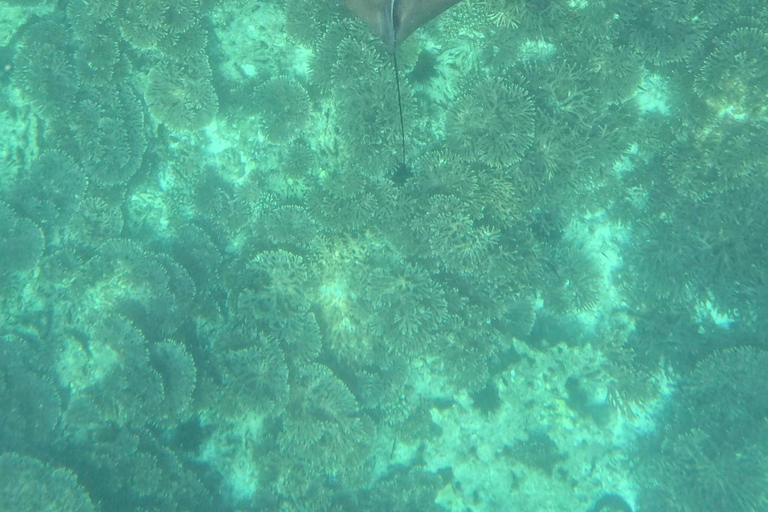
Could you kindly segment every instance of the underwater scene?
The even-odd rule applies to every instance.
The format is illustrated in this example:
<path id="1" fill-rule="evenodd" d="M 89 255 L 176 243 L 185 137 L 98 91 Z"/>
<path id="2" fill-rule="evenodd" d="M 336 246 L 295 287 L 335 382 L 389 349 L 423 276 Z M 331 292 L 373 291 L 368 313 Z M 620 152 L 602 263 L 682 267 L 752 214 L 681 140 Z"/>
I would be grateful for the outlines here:
<path id="1" fill-rule="evenodd" d="M 768 3 L 764 0 L 75 0 L 0 0 L 0 512 L 768 512 Z"/>

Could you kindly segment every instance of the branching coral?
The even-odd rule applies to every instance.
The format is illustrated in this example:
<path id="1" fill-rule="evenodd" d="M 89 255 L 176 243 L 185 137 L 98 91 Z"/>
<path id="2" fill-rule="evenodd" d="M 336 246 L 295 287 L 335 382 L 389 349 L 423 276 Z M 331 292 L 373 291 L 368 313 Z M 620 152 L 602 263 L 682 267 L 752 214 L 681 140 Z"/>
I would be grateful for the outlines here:
<path id="1" fill-rule="evenodd" d="M 161 378 L 163 387 L 163 405 L 164 413 L 161 419 L 161 424 L 168 426 L 175 426 L 189 417 L 193 393 L 196 385 L 196 369 L 193 359 L 184 346 L 172 340 L 166 340 L 155 344 L 150 347 L 150 364 L 157 371 Z"/>
<path id="2" fill-rule="evenodd" d="M 457 333 L 445 337 L 444 342 L 446 346 L 442 349 L 440 356 L 442 371 L 457 389 L 475 392 L 482 390 L 486 385 L 490 376 L 488 361 L 489 354 L 484 343 L 479 344 L 463 339 Z"/>
<path id="3" fill-rule="evenodd" d="M 38 262 L 43 252 L 45 241 L 43 234 L 39 227 L 28 219 L 19 216 L 8 206 L 0 201 L 0 275 L 27 270 L 34 267 Z"/>
<path id="4" fill-rule="evenodd" d="M 725 441 L 730 445 L 738 446 L 745 441 L 760 439 L 765 430 L 765 421 L 768 417 L 768 404 L 762 399 L 768 392 L 768 353 L 753 347 L 740 347 L 717 352 L 700 362 L 690 376 L 682 382 L 680 401 L 682 410 L 676 424 L 684 428 L 697 425 L 716 438 L 719 443 Z"/>
<path id="5" fill-rule="evenodd" d="M 161 341 L 173 333 L 181 319 L 178 313 L 189 298 L 185 294 L 189 292 L 189 286 L 174 287 L 172 292 L 170 286 L 179 282 L 172 281 L 162 261 L 151 253 L 145 251 L 135 243 L 118 239 L 113 239 L 106 242 L 98 249 L 98 253 L 85 265 L 77 281 L 77 288 L 82 295 L 83 315 L 88 318 L 99 313 L 117 313 L 128 317 L 138 325 L 145 335 L 156 341 Z"/>
<path id="6" fill-rule="evenodd" d="M 362 38 L 366 32 L 366 28 L 362 23 L 349 19 L 344 19 L 329 24 L 324 31 L 314 53 L 314 58 L 310 64 L 311 68 L 310 80 L 312 84 L 323 92 L 329 92 L 334 86 L 334 67 L 338 61 L 339 44 L 351 35 Z"/>
<path id="7" fill-rule="evenodd" d="M 262 252 L 249 263 L 249 268 L 255 275 L 242 284 L 246 287 L 235 294 L 234 310 L 247 322 L 263 322 L 276 330 L 288 324 L 295 315 L 300 315 L 307 312 L 311 303 L 308 295 L 309 275 L 303 258 L 283 250 Z"/>
<path id="8" fill-rule="evenodd" d="M 177 228 L 173 239 L 161 243 L 159 249 L 167 253 L 173 258 L 175 263 L 180 264 L 193 280 L 196 287 L 200 289 L 209 289 L 216 286 L 223 257 L 211 234 L 200 226 L 193 224 L 185 224 Z"/>
<path id="9" fill-rule="evenodd" d="M 0 449 L 25 449 L 33 447 L 42 447 L 53 442 L 55 436 L 54 432 L 61 414 L 61 401 L 57 386 L 48 375 L 46 356 L 43 351 L 33 349 L 34 344 L 19 336 L 9 335 L 0 337 L 0 413 L 3 419 L 3 427 L 0 431 Z M 41 345 L 40 340 L 34 340 Z"/>
<path id="10" fill-rule="evenodd" d="M 563 139 L 562 145 L 566 146 L 569 152 L 578 154 L 585 131 L 590 129 L 596 124 L 595 120 L 600 112 L 599 92 L 595 90 L 593 73 L 577 62 L 570 61 L 563 56 L 556 55 L 551 59 L 526 63 L 521 72 L 527 81 L 531 99 L 542 114 L 537 116 L 536 134 L 538 139 L 539 133 L 554 132 L 558 138 Z M 568 161 L 574 160 L 572 155 Z"/>
<path id="11" fill-rule="evenodd" d="M 702 44 L 705 38 L 709 20 L 704 16 L 699 16 L 700 8 L 695 0 L 664 0 L 650 4 L 628 4 L 627 19 L 632 19 L 631 39 L 634 47 L 638 49 L 644 57 L 654 64 L 662 65 L 681 61 L 691 56 Z"/>
<path id="12" fill-rule="evenodd" d="M 610 346 L 605 352 L 609 362 L 604 368 L 604 382 L 607 389 L 607 403 L 626 417 L 634 417 L 637 407 L 645 407 L 658 397 L 659 389 L 659 382 L 649 370 L 643 367 L 632 348 L 623 344 Z"/>
<path id="13" fill-rule="evenodd" d="M 768 495 L 765 489 L 768 482 L 768 466 L 765 462 L 766 450 L 758 445 L 749 446 L 743 451 L 735 452 L 729 449 L 725 449 L 714 439 L 704 431 L 695 428 L 687 432 L 665 442 L 662 451 L 661 481 L 667 482 L 666 492 L 672 495 L 673 511 L 692 512 L 706 508 L 739 512 L 750 512 L 764 509 L 768 504 Z"/>
<path id="14" fill-rule="evenodd" d="M 283 426 L 278 440 L 282 453 L 301 464 L 309 464 L 313 472 L 338 478 L 353 479 L 359 476 L 360 466 L 367 456 L 372 427 L 365 417 L 360 414 L 356 400 L 345 384 L 341 381 L 325 366 L 318 364 L 310 364 L 300 368 L 290 383 L 290 394 L 283 418 Z"/>
<path id="15" fill-rule="evenodd" d="M 67 147 L 70 152 L 78 156 L 86 174 L 96 183 L 103 186 L 111 186 L 125 183 L 136 173 L 142 162 L 147 143 L 144 127 L 145 121 L 143 107 L 136 93 L 130 87 L 122 86 L 115 89 L 108 87 L 93 90 L 90 95 L 95 99 L 85 99 L 70 111 L 70 119 L 66 127 L 59 127 L 56 135 L 61 145 Z"/>
<path id="16" fill-rule="evenodd" d="M 414 231 L 424 236 L 430 255 L 438 261 L 448 270 L 464 275 L 472 273 L 480 262 L 492 252 L 499 242 L 499 231 L 492 226 L 476 225 L 469 206 L 453 196 L 436 195 L 429 198 L 424 216 L 413 220 L 412 227 Z"/>
<path id="17" fill-rule="evenodd" d="M 71 52 L 67 52 L 69 41 L 61 26 L 51 22 L 45 21 L 33 26 L 23 38 L 21 47 L 14 59 L 14 81 L 41 114 L 47 117 L 54 117 L 64 115 L 73 103 L 78 89 L 78 80 Z"/>
<path id="18" fill-rule="evenodd" d="M 141 0 L 125 4 L 122 8 L 120 14 L 120 28 L 124 38 L 138 48 L 147 49 L 153 47 L 161 38 L 170 34 L 180 34 L 192 28 L 198 21 L 200 16 L 201 4 L 200 0 Z"/>
<path id="19" fill-rule="evenodd" d="M 94 86 L 104 86 L 110 84 L 113 80 L 115 69 L 121 56 L 118 43 L 114 35 L 101 35 L 91 37 L 80 45 L 75 54 L 75 63 L 78 76 L 82 83 Z"/>
<path id="20" fill-rule="evenodd" d="M 112 19 L 118 7 L 118 0 L 73 0 L 67 3 L 67 17 L 76 34 L 83 40 L 94 33 L 94 28 Z"/>
<path id="21" fill-rule="evenodd" d="M 47 0 L 3 0 L 8 4 L 20 6 L 25 7 L 29 7 L 37 5 Z"/>
<path id="22" fill-rule="evenodd" d="M 406 193 L 415 198 L 422 198 L 437 195 L 453 196 L 459 198 L 472 208 L 473 212 L 479 215 L 483 205 L 477 204 L 476 196 L 478 189 L 478 182 L 477 167 L 462 161 L 458 155 L 448 151 L 430 151 L 420 156 L 414 165 L 414 175 L 405 185 Z"/>
<path id="23" fill-rule="evenodd" d="M 661 444 L 657 461 L 654 466 L 653 480 L 661 483 L 654 486 L 651 496 L 668 510 L 676 512 L 691 512 L 707 508 L 748 512 L 765 509 L 768 504 L 768 465 L 766 461 L 765 439 L 768 427 L 768 405 L 764 399 L 768 389 L 768 353 L 757 348 L 745 346 L 716 352 L 698 363 L 695 369 L 682 379 L 669 420 L 660 436 L 664 440 Z"/>
<path id="24" fill-rule="evenodd" d="M 333 96 L 337 106 L 338 121 L 345 146 L 351 151 L 355 164 L 369 167 L 369 174 L 378 175 L 386 171 L 393 163 L 395 143 L 399 136 L 399 119 L 393 67 L 371 41 L 348 35 L 339 42 L 336 51 L 336 61 L 332 65 L 332 77 Z M 412 100 L 411 90 L 406 80 L 401 79 L 401 97 L 404 109 L 408 110 Z"/>
<path id="25" fill-rule="evenodd" d="M 647 238 L 633 250 L 627 253 L 626 264 L 636 278 L 635 284 L 638 290 L 643 290 L 660 299 L 668 300 L 677 305 L 689 301 L 691 297 L 691 288 L 699 290 L 695 268 L 695 260 L 691 251 L 691 238 L 681 231 L 682 226 L 661 222 L 654 225 L 643 231 L 647 233 Z"/>
<path id="26" fill-rule="evenodd" d="M 599 68 L 597 79 L 599 84 L 597 88 L 604 96 L 608 102 L 621 103 L 631 98 L 637 91 L 645 74 L 641 57 L 635 50 L 624 46 L 620 46 L 612 49 L 599 59 Z"/>
<path id="27" fill-rule="evenodd" d="M 439 490 L 447 483 L 441 475 L 425 471 L 417 466 L 409 468 L 398 468 L 383 478 L 377 481 L 373 488 L 360 493 L 360 497 L 356 497 L 355 505 L 364 510 L 385 510 L 389 512 L 411 512 L 417 510 L 421 512 L 440 512 L 444 508 L 436 503 Z"/>
<path id="28" fill-rule="evenodd" d="M 160 436 L 157 428 L 116 428 L 112 425 L 106 424 L 92 429 L 86 436 L 66 436 L 62 439 L 63 449 L 72 465 L 78 469 L 94 500 L 133 510 L 162 510 L 170 512 L 203 512 L 214 507 L 210 496 L 198 478 L 199 468 L 191 469 L 189 463 L 172 451 L 171 446 L 178 449 L 178 445 L 170 440 L 171 436 Z"/>
<path id="29" fill-rule="evenodd" d="M 446 318 L 448 308 L 442 288 L 432 280 L 427 272 L 414 265 L 406 264 L 399 268 L 379 267 L 373 271 L 370 284 L 377 290 L 373 298 L 374 312 L 374 330 L 386 338 L 389 349 L 414 356 L 425 351 L 429 342 L 440 331 L 440 323 Z"/>
<path id="30" fill-rule="evenodd" d="M 364 166 L 357 167 L 345 166 L 330 180 L 324 180 L 318 188 L 312 192 L 309 198 L 309 210 L 317 223 L 326 229 L 336 233 L 356 233 L 375 219 L 378 213 L 380 221 L 382 215 L 388 212 L 386 208 L 390 200 L 387 196 L 387 189 L 370 175 Z"/>
<path id="31" fill-rule="evenodd" d="M 121 425 L 129 424 L 139 426 L 152 422 L 160 422 L 165 414 L 163 382 L 159 373 L 151 366 L 147 344 L 140 331 L 130 322 L 121 317 L 104 315 L 92 328 L 87 343 L 87 360 L 80 362 L 83 366 L 80 372 L 69 368 L 64 375 L 65 380 L 72 375 L 73 381 L 66 383 L 76 390 L 64 416 L 69 428 L 89 428 L 96 425 L 112 422 Z"/>
<path id="32" fill-rule="evenodd" d="M 211 70 L 205 56 L 196 56 L 184 62 L 165 61 L 154 67 L 149 73 L 145 99 L 152 115 L 159 121 L 167 125 L 171 130 L 182 131 L 197 131 L 213 121 L 218 111 L 218 99 L 211 80 Z"/>
<path id="33" fill-rule="evenodd" d="M 285 4 L 285 26 L 287 35 L 299 43 L 309 46 L 315 46 L 331 23 L 337 21 L 342 11 L 339 4 L 327 4 L 313 0 L 288 0 Z"/>
<path id="34" fill-rule="evenodd" d="M 521 161 L 526 150 L 531 146 L 534 136 L 534 105 L 525 89 L 499 77 L 489 77 L 467 86 L 467 90 L 454 104 L 447 114 L 446 129 L 449 143 L 460 151 L 466 158 L 479 160 L 495 168 L 504 168 Z"/>
<path id="35" fill-rule="evenodd" d="M 22 178 L 17 184 L 13 200 L 13 205 L 19 212 L 45 227 L 46 231 L 53 230 L 63 227 L 69 220 L 72 214 L 77 210 L 86 190 L 88 182 L 81 169 L 72 158 L 59 150 L 47 151 L 41 155 L 33 162 L 29 175 Z"/>
<path id="36" fill-rule="evenodd" d="M 157 47 L 166 55 L 174 59 L 181 60 L 189 59 L 192 56 L 202 56 L 207 48 L 209 33 L 202 23 L 198 22 L 182 32 L 169 32 L 160 37 L 157 43 Z"/>
<path id="37" fill-rule="evenodd" d="M 275 339 L 267 335 L 251 333 L 253 343 L 249 347 L 227 352 L 221 356 L 221 361 L 218 367 L 224 385 L 221 391 L 222 410 L 237 414 L 262 413 L 279 414 L 285 405 L 289 390 L 288 379 L 288 368 L 284 356 Z"/>
<path id="38" fill-rule="evenodd" d="M 306 251 L 318 235 L 319 231 L 317 224 L 305 208 L 299 206 L 285 205 L 268 212 L 263 222 L 268 240 L 277 247 L 283 249 L 291 251 Z"/>
<path id="39" fill-rule="evenodd" d="M 545 302 L 559 313 L 588 310 L 594 309 L 599 299 L 599 281 L 600 277 L 597 272 L 595 264 L 583 251 L 576 249 L 563 249 L 554 252 L 551 257 L 550 265 L 556 269 L 556 280 L 545 292 Z"/>
<path id="40" fill-rule="evenodd" d="M 14 453 L 5 453 L 0 456 L 0 473 L 3 477 L 0 481 L 0 509 L 19 512 L 37 512 L 53 510 L 65 510 L 73 512 L 94 512 L 95 509 L 86 491 L 78 484 L 76 475 L 67 469 L 51 467 L 34 458 Z"/>
<path id="41" fill-rule="evenodd" d="M 762 123 L 757 123 L 724 119 L 713 128 L 694 134 L 689 138 L 677 140 L 666 154 L 666 165 L 670 180 L 677 192 L 693 200 L 700 201 L 711 196 L 750 185 L 763 165 L 768 151 L 768 137 Z"/>
<path id="42" fill-rule="evenodd" d="M 765 65 L 768 60 L 768 31 L 755 28 L 739 28 L 726 36 L 709 55 L 695 79 L 695 91 L 709 103 L 719 109 L 732 108 L 738 113 L 761 114 L 766 112 L 765 93 L 768 88 L 768 70 Z"/>
<path id="43" fill-rule="evenodd" d="M 114 205 L 109 204 L 99 197 L 91 196 L 84 199 L 68 224 L 69 239 L 89 244 L 102 243 L 119 235 L 123 227 L 123 219 L 121 210 Z"/>
<path id="44" fill-rule="evenodd" d="M 286 77 L 275 77 L 266 81 L 257 88 L 254 95 L 254 103 L 261 116 L 262 126 L 267 137 L 271 142 L 280 143 L 289 141 L 298 135 L 309 119 L 310 111 L 310 102 L 308 94 L 301 84 Z"/>
<path id="45" fill-rule="evenodd" d="M 283 351 L 286 355 L 286 359 L 292 363 L 305 364 L 316 359 L 320 352 L 322 347 L 322 335 L 315 314 L 311 312 L 295 315 L 277 331 Z"/>
<path id="46" fill-rule="evenodd" d="M 525 4 L 522 2 L 518 2 L 510 0 L 483 0 L 479 4 L 487 18 L 496 26 L 503 29 L 517 29 L 524 14 Z"/>

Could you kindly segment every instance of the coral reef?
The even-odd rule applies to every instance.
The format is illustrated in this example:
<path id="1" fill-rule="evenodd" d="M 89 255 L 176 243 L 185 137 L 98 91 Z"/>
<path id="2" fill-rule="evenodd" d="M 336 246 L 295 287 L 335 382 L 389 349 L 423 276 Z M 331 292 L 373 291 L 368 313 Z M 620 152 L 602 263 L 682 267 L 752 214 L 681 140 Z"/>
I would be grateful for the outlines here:
<path id="1" fill-rule="evenodd" d="M 113 80 L 115 67 L 120 57 L 120 52 L 118 43 L 114 38 L 106 35 L 89 38 L 76 52 L 75 56 L 78 75 L 80 79 L 84 82 L 94 85 L 104 86 L 109 84 Z"/>
<path id="2" fill-rule="evenodd" d="M 256 412 L 276 414 L 284 409 L 288 393 L 288 368 L 283 354 L 276 340 L 268 336 L 251 333 L 252 338 L 256 338 L 251 346 L 227 352 L 222 358 L 220 369 L 224 386 L 221 399 L 225 404 L 224 410 L 230 410 L 234 413 L 245 414 Z"/>
<path id="3" fill-rule="evenodd" d="M 649 61 L 655 64 L 660 65 L 681 61 L 691 56 L 702 44 L 706 36 L 707 24 L 706 18 L 697 16 L 700 8 L 696 0 L 673 1 L 669 0 L 663 0 L 652 5 L 648 4 L 634 4 L 627 6 L 627 18 L 632 20 L 631 37 L 633 43 Z"/>
<path id="4" fill-rule="evenodd" d="M 174 35 L 181 34 L 195 26 L 201 14 L 201 0 L 171 0 L 167 1 L 141 0 L 136 2 L 124 3 L 119 10 L 119 27 L 124 38 L 137 48 L 144 49 L 149 49 L 155 46 L 161 38 Z"/>
<path id="5" fill-rule="evenodd" d="M 307 122 L 310 114 L 310 101 L 307 93 L 301 84 L 285 77 L 276 77 L 268 80 L 258 86 L 254 94 L 253 101 L 259 111 L 266 136 L 271 142 L 280 143 L 289 141 L 300 133 Z"/>
<path id="6" fill-rule="evenodd" d="M 317 66 L 327 65 L 331 67 L 330 81 L 333 98 L 337 106 L 337 122 L 342 135 L 341 140 L 351 154 L 350 161 L 371 170 L 373 174 L 381 174 L 393 163 L 395 143 L 399 138 L 399 118 L 393 65 L 373 40 L 347 35 L 332 50 L 332 62 L 318 63 Z M 411 105 L 411 92 L 407 80 L 401 79 L 401 97 L 405 110 Z M 330 31 L 325 37 L 331 39 L 334 33 Z"/>
<path id="7" fill-rule="evenodd" d="M 35 339 L 28 341 L 23 336 L 9 334 L 0 338 L 0 413 L 2 413 L 4 426 L 0 433 L 0 450 L 35 450 L 53 441 L 62 410 L 61 398 L 58 387 L 51 377 L 47 362 L 49 356 L 37 346 L 41 340 Z"/>
<path id="8" fill-rule="evenodd" d="M 531 146 L 534 136 L 534 106 L 525 88 L 498 77 L 482 79 L 474 83 L 469 92 L 458 99 L 449 112 L 446 127 L 448 142 L 470 160 L 478 160 L 494 167 L 502 168 L 521 161 L 526 150 Z"/>
<path id="9" fill-rule="evenodd" d="M 130 87 L 120 87 L 116 89 L 106 88 L 93 93 L 101 98 L 98 102 L 89 100 L 81 103 L 72 111 L 69 126 L 58 134 L 61 140 L 76 143 L 70 150 L 71 154 L 78 155 L 86 175 L 96 183 L 103 186 L 112 186 L 124 184 L 135 175 L 142 163 L 147 144 L 144 127 L 145 123 L 145 116 L 142 105 L 136 92 Z"/>
<path id="10" fill-rule="evenodd" d="M 609 102 L 623 103 L 635 95 L 645 74 L 640 54 L 633 49 L 625 46 L 621 46 L 613 49 L 595 63 L 599 65 L 598 88 Z"/>
<path id="11" fill-rule="evenodd" d="M 694 85 L 696 92 L 712 105 L 720 109 L 731 108 L 738 112 L 753 114 L 765 113 L 764 92 L 768 86 L 768 72 L 762 64 L 768 59 L 768 32 L 755 28 L 744 27 L 735 30 L 719 41 L 715 49 L 710 52 L 695 79 Z"/>
<path id="12" fill-rule="evenodd" d="M 70 157 L 61 151 L 53 150 L 42 154 L 33 162 L 29 174 L 18 180 L 10 202 L 21 214 L 31 219 L 50 232 L 65 226 L 79 206 L 89 182 L 78 164 Z"/>
<path id="13" fill-rule="evenodd" d="M 358 406 L 351 392 L 328 368 L 318 364 L 308 364 L 291 381 L 291 392 L 286 405 L 278 442 L 281 450 L 299 463 L 311 466 L 310 472 L 323 471 L 336 478 L 353 481 L 360 476 L 358 471 L 367 454 L 372 433 L 372 426 L 358 414 Z"/>
<path id="14" fill-rule="evenodd" d="M 175 412 L 170 407 L 174 397 L 169 397 L 169 403 L 164 402 L 163 379 L 150 363 L 150 355 L 145 337 L 132 323 L 119 316 L 108 316 L 100 319 L 91 330 L 87 344 L 87 361 L 82 362 L 82 376 L 77 376 L 78 380 L 67 382 L 75 391 L 64 415 L 69 428 L 89 429 L 99 424 L 135 425 L 142 426 L 152 422 L 160 422 L 170 413 Z"/>
<path id="15" fill-rule="evenodd" d="M 155 341 L 160 341 L 171 335 L 183 319 L 184 305 L 190 301 L 190 286 L 175 286 L 183 280 L 183 274 L 169 272 L 161 259 L 143 249 L 135 243 L 126 240 L 112 239 L 102 245 L 95 256 L 87 262 L 77 280 L 75 288 L 91 310 L 81 312 L 87 316 L 112 313 L 126 316 L 140 326 L 143 332 Z"/>
<path id="16" fill-rule="evenodd" d="M 95 195 L 84 198 L 68 225 L 69 237 L 73 240 L 81 240 L 90 244 L 95 243 L 102 243 L 112 238 L 118 237 L 123 227 L 123 221 L 122 212 Z"/>
<path id="17" fill-rule="evenodd" d="M 152 115 L 159 121 L 175 131 L 193 131 L 201 129 L 213 121 L 218 111 L 218 98 L 211 81 L 211 70 L 206 58 L 200 55 L 185 62 L 164 61 L 153 68 L 149 74 L 147 88 L 144 95 L 148 107 Z"/>
<path id="18" fill-rule="evenodd" d="M 660 488 L 649 490 L 647 499 L 652 503 L 657 503 L 671 511 L 694 511 L 706 506 L 737 511 L 761 510 L 768 504 L 768 497 L 765 490 L 768 477 L 768 467 L 765 463 L 766 449 L 762 441 L 766 431 L 767 408 L 761 398 L 766 392 L 766 365 L 768 354 L 761 350 L 746 346 L 717 352 L 701 361 L 682 383 L 680 400 L 675 406 L 671 420 L 664 430 L 665 440 L 661 443 L 657 470 L 662 476 Z"/>
<path id="19" fill-rule="evenodd" d="M 13 65 L 15 69 L 13 77 L 15 83 L 24 93 L 41 114 L 48 117 L 62 115 L 69 109 L 74 101 L 78 86 L 78 82 L 72 54 L 68 52 L 69 41 L 61 26 L 50 21 L 43 21 L 32 26 L 23 38 L 21 47 L 14 57 Z"/>
<path id="20" fill-rule="evenodd" d="M 285 29 L 289 37 L 302 44 L 313 47 L 319 41 L 327 27 L 338 19 L 343 11 L 338 4 L 327 5 L 313 0 L 288 0 L 285 6 Z"/>
<path id="21" fill-rule="evenodd" d="M 714 195 L 741 188 L 752 182 L 761 165 L 768 148 L 768 138 L 765 134 L 763 123 L 755 123 L 726 119 L 714 125 L 715 130 L 709 130 L 705 133 L 694 133 L 690 139 L 677 141 L 667 153 L 667 164 L 669 175 L 669 179 L 677 192 L 694 200 L 699 201 Z"/>
<path id="22" fill-rule="evenodd" d="M 20 6 L 25 7 L 29 7 L 37 5 L 42 3 L 46 0 L 3 0 L 8 4 Z"/>
<path id="23" fill-rule="evenodd" d="M 666 463 L 662 471 L 665 478 L 675 479 L 676 484 L 673 498 L 667 495 L 662 501 L 670 510 L 689 511 L 696 511 L 702 506 L 711 506 L 718 510 L 750 511 L 763 509 L 768 504 L 768 500 L 764 488 L 768 472 L 765 462 L 765 451 L 756 446 L 749 446 L 741 453 L 734 453 L 730 450 L 723 450 L 711 436 L 699 429 L 692 429 L 689 433 L 680 435 L 666 443 L 661 450 Z"/>
<path id="24" fill-rule="evenodd" d="M 0 487 L 0 509 L 27 512 L 58 509 L 62 508 L 74 512 L 92 512 L 96 510 L 85 490 L 78 483 L 76 477 L 72 472 L 66 469 L 52 467 L 32 457 L 14 453 L 5 453 L 0 455 L 0 471 L 5 476 Z"/>
<path id="25" fill-rule="evenodd" d="M 184 346 L 172 340 L 165 340 L 150 346 L 149 351 L 151 365 L 161 377 L 163 390 L 163 407 L 165 412 L 160 424 L 174 426 L 188 419 L 191 413 L 190 408 L 196 384 L 196 369 L 193 359 Z"/>
<path id="26" fill-rule="evenodd" d="M 39 227 L 29 220 L 16 214 L 11 208 L 3 203 L 0 203 L 0 267 L 2 274 L 24 271 L 33 268 L 38 262 L 43 252 L 45 242 L 43 234 Z"/>
<path id="27" fill-rule="evenodd" d="M 274 327 L 284 325 L 289 322 L 294 315 L 305 312 L 309 309 L 310 300 L 307 294 L 309 275 L 302 257 L 282 250 L 261 253 L 254 258 L 249 267 L 255 273 L 254 284 L 259 287 L 255 289 L 247 289 L 238 296 L 238 307 L 243 315 L 248 315 L 257 320 L 261 320 Z"/>
<path id="28" fill-rule="evenodd" d="M 629 507 L 632 489 L 640 490 L 633 507 L 662 512 L 691 512 L 706 509 L 752 512 L 767 508 L 765 298 L 768 291 L 766 78 L 768 10 L 764 1 L 655 0 L 651 2 L 536 0 L 462 2 L 397 47 L 405 147 L 403 152 L 393 56 L 341 2 L 220 0 L 5 0 L 0 69 L 0 249 L 0 509 L 177 512 L 490 510 L 499 506 L 522 511 Z"/>

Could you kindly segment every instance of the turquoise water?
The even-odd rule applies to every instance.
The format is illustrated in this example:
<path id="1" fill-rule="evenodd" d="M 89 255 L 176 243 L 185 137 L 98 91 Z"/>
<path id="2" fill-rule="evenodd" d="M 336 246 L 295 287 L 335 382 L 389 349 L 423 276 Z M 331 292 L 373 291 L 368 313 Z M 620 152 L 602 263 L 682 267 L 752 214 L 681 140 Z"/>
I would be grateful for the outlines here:
<path id="1" fill-rule="evenodd" d="M 768 8 L 764 1 L 651 0 L 647 1 L 464 0 L 415 32 L 397 48 L 403 132 L 392 55 L 343 4 L 313 0 L 260 1 L 174 0 L 0 0 L 0 436 L 0 511 L 221 512 L 273 511 L 768 512 Z"/>

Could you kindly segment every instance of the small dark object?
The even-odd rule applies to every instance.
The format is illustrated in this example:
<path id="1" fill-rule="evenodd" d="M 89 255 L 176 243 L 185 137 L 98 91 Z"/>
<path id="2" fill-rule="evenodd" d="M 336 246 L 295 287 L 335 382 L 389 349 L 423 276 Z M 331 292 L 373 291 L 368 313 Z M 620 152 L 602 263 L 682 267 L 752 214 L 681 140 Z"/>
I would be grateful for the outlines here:
<path id="1" fill-rule="evenodd" d="M 598 499 L 593 508 L 587 512 L 633 512 L 631 506 L 620 496 L 616 494 L 606 494 Z"/>
<path id="2" fill-rule="evenodd" d="M 473 406 L 486 414 L 490 414 L 496 410 L 501 406 L 502 402 L 499 395 L 498 388 L 493 382 L 489 382 L 484 389 L 475 392 L 471 394 L 473 401 Z"/>
<path id="3" fill-rule="evenodd" d="M 419 83 L 426 83 L 439 76 L 437 69 L 437 59 L 430 51 L 422 51 L 419 55 L 418 59 L 409 75 L 411 81 Z"/>
<path id="4" fill-rule="evenodd" d="M 531 432 L 528 436 L 528 440 L 515 443 L 513 447 L 505 447 L 504 454 L 508 456 L 530 468 L 542 471 L 550 476 L 559 462 L 565 459 L 565 455 L 561 454 L 555 442 L 544 432 Z"/>
<path id="5" fill-rule="evenodd" d="M 404 185 L 407 181 L 407 180 L 413 176 L 412 168 L 409 166 L 404 162 L 400 162 L 392 173 L 390 177 L 391 181 L 397 186 L 400 187 Z"/>

